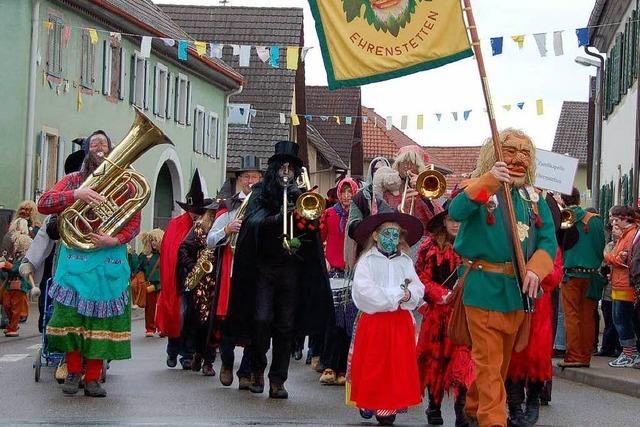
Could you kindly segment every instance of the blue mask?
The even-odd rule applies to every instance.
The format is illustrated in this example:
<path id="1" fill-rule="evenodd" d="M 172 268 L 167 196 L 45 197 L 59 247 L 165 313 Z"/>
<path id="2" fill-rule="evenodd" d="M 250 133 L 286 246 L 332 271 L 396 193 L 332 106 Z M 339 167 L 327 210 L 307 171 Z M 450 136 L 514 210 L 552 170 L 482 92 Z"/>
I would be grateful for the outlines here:
<path id="1" fill-rule="evenodd" d="M 400 233 L 399 230 L 393 227 L 387 227 L 382 230 L 378 235 L 377 246 L 380 251 L 386 254 L 392 254 L 396 252 L 399 244 Z"/>

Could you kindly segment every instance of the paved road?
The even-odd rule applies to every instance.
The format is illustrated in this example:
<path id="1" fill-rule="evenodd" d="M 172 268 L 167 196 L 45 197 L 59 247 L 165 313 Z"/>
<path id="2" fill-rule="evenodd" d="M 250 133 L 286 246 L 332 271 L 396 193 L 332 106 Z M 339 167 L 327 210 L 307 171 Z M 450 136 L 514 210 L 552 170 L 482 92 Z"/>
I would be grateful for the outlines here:
<path id="1" fill-rule="evenodd" d="M 344 405 L 344 388 L 322 386 L 317 383 L 317 376 L 301 361 L 292 361 L 290 376 L 287 386 L 290 393 L 290 400 L 276 401 L 267 398 L 267 394 L 255 395 L 237 390 L 237 383 L 228 388 L 222 387 L 217 377 L 207 378 L 195 373 L 166 368 L 164 358 L 164 341 L 158 338 L 143 338 L 142 321 L 134 321 L 133 360 L 113 363 L 105 385 L 110 395 L 104 399 L 92 399 L 82 396 L 64 397 L 53 379 L 52 369 L 44 369 L 40 384 L 33 381 L 33 346 L 39 342 L 36 338 L 0 343 L 0 425 L 17 426 L 21 425 L 130 426 L 291 425 L 375 425 L 363 421 L 355 411 Z M 554 385 L 554 400 L 551 407 L 544 408 L 539 426 L 639 426 L 640 399 L 558 380 Z M 417 426 L 426 424 L 422 408 L 414 408 L 407 414 L 399 415 L 396 425 Z M 446 401 L 445 406 L 446 425 L 453 426 L 452 401 Z"/>

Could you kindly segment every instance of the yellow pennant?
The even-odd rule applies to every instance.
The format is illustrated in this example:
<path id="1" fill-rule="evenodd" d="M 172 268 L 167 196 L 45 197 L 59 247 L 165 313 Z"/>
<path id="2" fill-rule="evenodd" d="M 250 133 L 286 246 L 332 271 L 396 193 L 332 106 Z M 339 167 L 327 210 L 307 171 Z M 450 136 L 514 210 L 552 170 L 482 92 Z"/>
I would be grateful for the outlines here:
<path id="1" fill-rule="evenodd" d="M 89 33 L 91 44 L 96 44 L 98 40 L 98 35 L 96 30 L 91 28 L 87 31 L 89 31 Z"/>
<path id="2" fill-rule="evenodd" d="M 503 109 L 507 111 L 510 111 L 512 107 L 510 104 L 506 104 L 502 106 Z"/>
<path id="3" fill-rule="evenodd" d="M 287 47 L 286 58 L 286 68 L 290 70 L 297 70 L 298 68 L 299 54 L 300 47 L 289 46 L 291 47 Z"/>
<path id="4" fill-rule="evenodd" d="M 82 92 L 80 88 L 78 89 L 77 104 L 77 111 L 81 111 L 83 106 Z"/>
<path id="5" fill-rule="evenodd" d="M 417 128 L 418 130 L 422 130 L 424 126 L 424 116 L 423 114 L 419 114 L 417 117 Z"/>
<path id="6" fill-rule="evenodd" d="M 340 116 L 334 116 L 335 120 L 336 118 L 336 122 L 339 126 L 341 123 Z"/>
<path id="7" fill-rule="evenodd" d="M 519 49 L 522 49 L 524 45 L 525 37 L 525 35 L 514 35 L 513 37 L 512 35 L 512 40 L 516 43 L 517 43 Z"/>
<path id="8" fill-rule="evenodd" d="M 543 99 L 539 99 L 536 101 L 537 111 L 537 115 L 543 115 L 544 113 L 544 106 Z"/>
<path id="9" fill-rule="evenodd" d="M 207 43 L 205 42 L 200 41 L 196 41 L 194 42 L 196 50 L 199 56 L 204 56 L 202 55 L 206 54 Z"/>
<path id="10" fill-rule="evenodd" d="M 301 123 L 300 122 L 299 118 L 297 114 L 292 114 L 291 116 L 292 124 L 293 126 L 297 126 Z"/>
<path id="11" fill-rule="evenodd" d="M 473 55 L 464 20 L 460 0 L 441 0 L 435 1 L 409 0 L 308 0 L 315 22 L 330 89 L 354 86 L 396 78 L 405 75 L 441 66 Z"/>
<path id="12" fill-rule="evenodd" d="M 44 28 L 48 31 L 52 30 L 54 26 L 54 23 L 50 21 L 44 21 Z"/>

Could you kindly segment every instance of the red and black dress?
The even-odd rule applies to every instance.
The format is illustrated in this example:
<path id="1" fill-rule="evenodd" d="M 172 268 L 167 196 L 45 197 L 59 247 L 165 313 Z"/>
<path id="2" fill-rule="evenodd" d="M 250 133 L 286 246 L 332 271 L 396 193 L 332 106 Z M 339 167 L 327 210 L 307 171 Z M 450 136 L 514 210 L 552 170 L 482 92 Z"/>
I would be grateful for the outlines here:
<path id="1" fill-rule="evenodd" d="M 428 390 L 430 402 L 438 407 L 442 401 L 444 392 L 453 389 L 457 399 L 461 391 L 466 391 L 475 379 L 475 367 L 470 354 L 470 348 L 453 344 L 447 335 L 448 322 L 452 311 L 452 306 L 439 303 L 445 295 L 451 291 L 457 279 L 455 270 L 461 261 L 459 256 L 455 253 L 451 244 L 447 243 L 445 249 L 440 249 L 435 240 L 431 237 L 424 241 L 417 253 L 416 270 L 425 287 L 425 294 L 424 299 L 427 304 L 423 305 L 418 309 L 423 317 L 417 345 L 417 353 L 421 387 Z"/>

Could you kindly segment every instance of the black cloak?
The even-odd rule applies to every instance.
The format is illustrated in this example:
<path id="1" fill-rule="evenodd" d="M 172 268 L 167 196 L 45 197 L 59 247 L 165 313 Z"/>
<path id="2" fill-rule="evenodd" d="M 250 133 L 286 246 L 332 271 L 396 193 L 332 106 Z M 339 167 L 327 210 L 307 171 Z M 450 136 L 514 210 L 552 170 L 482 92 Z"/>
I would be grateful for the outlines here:
<path id="1" fill-rule="evenodd" d="M 258 271 L 257 265 L 261 258 L 260 231 L 266 218 L 279 214 L 282 210 L 282 198 L 278 201 L 269 200 L 263 183 L 254 185 L 237 241 L 231 284 L 229 308 L 224 331 L 229 339 L 239 345 L 249 345 L 252 336 L 255 307 L 255 288 Z M 295 255 L 286 255 L 295 257 L 299 265 L 300 276 L 299 284 L 302 288 L 299 306 L 296 311 L 295 335 L 307 335 L 322 332 L 328 323 L 334 320 L 333 300 L 326 267 L 324 254 L 318 231 L 301 235 L 302 245 Z M 301 192 L 296 188 L 290 188 L 288 197 L 293 204 Z"/>

